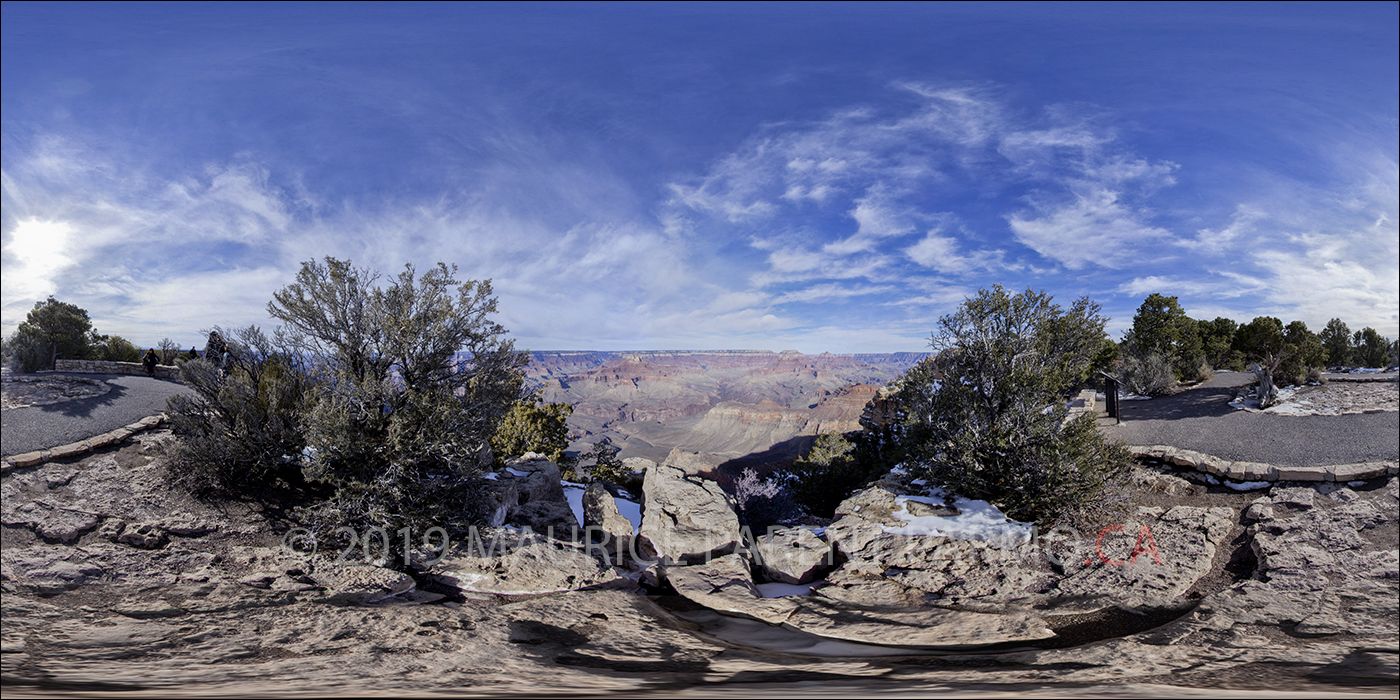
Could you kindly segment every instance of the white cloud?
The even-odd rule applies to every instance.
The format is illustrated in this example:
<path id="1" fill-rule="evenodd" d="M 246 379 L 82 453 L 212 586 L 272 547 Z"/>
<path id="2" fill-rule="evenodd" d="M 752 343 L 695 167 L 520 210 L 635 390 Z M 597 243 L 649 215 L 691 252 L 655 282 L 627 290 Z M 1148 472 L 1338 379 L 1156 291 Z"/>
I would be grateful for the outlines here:
<path id="1" fill-rule="evenodd" d="M 1026 219 L 1021 213 L 1008 216 L 1009 226 L 1018 240 L 1045 257 L 1059 262 L 1069 269 L 1076 270 L 1091 264 L 1112 268 L 1122 267 L 1135 257 L 1136 246 L 1171 235 L 1167 230 L 1144 223 L 1145 214 L 1122 204 L 1120 192 L 1101 188 L 1095 188 L 1076 194 L 1073 202 L 1057 206 L 1041 207 L 1042 217 Z"/>

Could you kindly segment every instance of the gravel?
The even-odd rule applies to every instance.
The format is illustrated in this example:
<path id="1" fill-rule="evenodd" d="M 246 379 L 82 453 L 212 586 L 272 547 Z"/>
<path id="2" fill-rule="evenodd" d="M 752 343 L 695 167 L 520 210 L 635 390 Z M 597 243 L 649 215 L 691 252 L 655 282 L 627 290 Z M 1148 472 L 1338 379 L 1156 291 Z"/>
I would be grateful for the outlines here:
<path id="1" fill-rule="evenodd" d="M 1228 404 L 1238 392 L 1239 387 L 1252 383 L 1254 375 L 1243 373 L 1223 373 L 1208 383 L 1172 396 L 1137 402 L 1121 402 L 1123 423 L 1105 425 L 1106 434 L 1131 445 L 1166 445 L 1193 450 L 1229 460 L 1261 462 L 1278 466 L 1306 466 L 1400 460 L 1400 411 L 1351 415 L 1307 416 L 1252 413 L 1231 408 Z"/>
<path id="2" fill-rule="evenodd" d="M 0 413 L 0 433 L 4 456 L 51 448 L 83 440 L 123 426 L 164 410 L 169 396 L 179 393 L 191 394 L 191 390 L 175 381 L 138 376 L 95 374 L 62 375 L 56 373 L 45 376 L 73 376 L 100 380 L 111 386 L 111 391 L 101 396 L 73 400 L 51 405 L 12 409 Z"/>

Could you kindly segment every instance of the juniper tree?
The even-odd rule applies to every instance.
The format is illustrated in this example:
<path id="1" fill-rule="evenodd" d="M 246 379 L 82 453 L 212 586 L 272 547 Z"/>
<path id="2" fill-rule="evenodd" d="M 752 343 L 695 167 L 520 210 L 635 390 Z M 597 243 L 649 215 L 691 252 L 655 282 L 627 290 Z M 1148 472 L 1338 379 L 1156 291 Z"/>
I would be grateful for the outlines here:
<path id="1" fill-rule="evenodd" d="M 1104 502 L 1104 493 L 1125 473 L 1129 457 L 1124 447 L 1107 441 L 1097 429 L 1094 416 L 1086 413 L 1069 420 L 1066 392 L 1084 379 L 1102 345 L 1106 319 L 1087 297 L 1078 299 L 1065 312 L 1046 294 L 1028 290 L 1012 297 L 999 284 L 966 300 L 955 313 L 940 318 L 930 343 L 937 356 L 938 379 L 929 371 L 905 379 L 900 394 L 907 412 L 904 441 L 908 462 L 930 480 L 964 496 L 991 500 L 1015 518 L 1050 522 L 1091 511 Z"/>

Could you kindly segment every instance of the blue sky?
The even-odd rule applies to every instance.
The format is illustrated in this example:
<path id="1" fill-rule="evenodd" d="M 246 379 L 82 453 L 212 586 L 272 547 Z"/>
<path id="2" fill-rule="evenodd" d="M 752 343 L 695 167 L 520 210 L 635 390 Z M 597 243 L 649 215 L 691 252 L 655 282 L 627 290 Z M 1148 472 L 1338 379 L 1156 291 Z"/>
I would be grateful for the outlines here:
<path id="1" fill-rule="evenodd" d="M 271 325 L 263 307 L 306 259 L 332 255 L 392 274 L 406 264 L 456 263 L 463 278 L 492 278 L 502 322 L 526 349 L 756 349 L 847 352 L 923 351 L 934 321 L 982 285 L 1044 289 L 1064 303 L 1085 293 L 1103 305 L 1116 337 L 1148 293 L 1175 294 L 1193 317 L 1304 319 L 1316 331 L 1332 316 L 1394 337 L 1400 324 L 1398 4 L 674 4 L 496 5 L 3 3 L 3 331 L 10 334 L 34 302 L 51 294 L 88 309 L 98 329 L 147 345 L 166 336 L 188 346 L 210 325 Z"/>

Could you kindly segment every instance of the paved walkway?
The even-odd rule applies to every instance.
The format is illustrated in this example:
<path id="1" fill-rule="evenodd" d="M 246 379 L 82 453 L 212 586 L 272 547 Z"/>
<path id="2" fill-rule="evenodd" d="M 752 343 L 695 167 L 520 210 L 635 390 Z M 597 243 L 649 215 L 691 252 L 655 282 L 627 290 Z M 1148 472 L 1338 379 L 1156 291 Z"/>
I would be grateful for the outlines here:
<path id="1" fill-rule="evenodd" d="M 1145 401 L 1121 401 L 1123 423 L 1115 426 L 1109 418 L 1099 420 L 1107 435 L 1130 445 L 1165 445 L 1183 448 L 1234 461 L 1247 461 L 1294 467 L 1400 460 L 1400 412 L 1328 416 L 1292 416 L 1242 411 L 1227 406 L 1241 387 L 1254 382 L 1251 373 L 1220 373 L 1210 382 L 1175 395 Z"/>
<path id="2" fill-rule="evenodd" d="M 83 440 L 121 427 L 165 410 L 167 397 L 179 393 L 192 394 L 191 390 L 175 381 L 137 376 L 83 373 L 70 375 L 103 381 L 113 387 L 106 395 L 48 405 L 14 409 L 0 413 L 0 454 L 7 456 L 55 447 Z"/>

